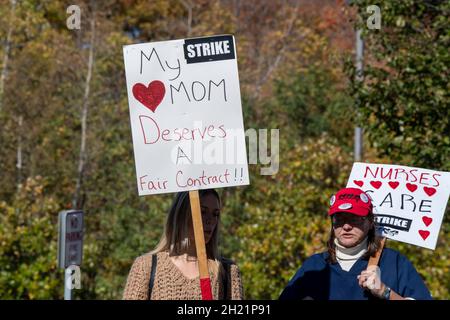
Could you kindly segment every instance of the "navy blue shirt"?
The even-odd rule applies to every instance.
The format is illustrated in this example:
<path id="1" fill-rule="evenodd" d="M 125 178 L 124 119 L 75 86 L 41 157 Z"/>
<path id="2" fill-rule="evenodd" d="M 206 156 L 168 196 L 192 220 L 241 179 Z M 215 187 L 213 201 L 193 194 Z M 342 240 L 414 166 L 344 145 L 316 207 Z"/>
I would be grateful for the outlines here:
<path id="1" fill-rule="evenodd" d="M 369 291 L 360 287 L 358 283 L 357 277 L 361 272 L 367 268 L 368 260 L 360 258 L 355 263 L 349 271 L 343 270 L 338 263 L 332 264 L 327 262 L 328 252 L 316 254 L 307 259 L 288 284 L 280 296 L 279 300 L 300 299 L 327 300 L 361 300 L 376 299 Z M 385 247 L 382 253 L 379 264 L 381 272 L 381 281 L 397 293 L 403 297 L 409 297 L 418 300 L 428 300 L 432 299 L 431 295 L 420 276 L 407 258 L 396 251 Z"/>

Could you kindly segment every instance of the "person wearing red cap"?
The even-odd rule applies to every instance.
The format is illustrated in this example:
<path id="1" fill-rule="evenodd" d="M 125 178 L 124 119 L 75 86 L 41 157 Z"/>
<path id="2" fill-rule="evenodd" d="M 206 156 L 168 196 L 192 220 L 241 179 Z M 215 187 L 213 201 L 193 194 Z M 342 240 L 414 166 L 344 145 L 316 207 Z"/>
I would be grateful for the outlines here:
<path id="1" fill-rule="evenodd" d="M 407 258 L 394 250 L 385 248 L 381 255 L 379 267 L 372 266 L 368 267 L 368 259 L 375 255 L 380 246 L 381 238 L 376 233 L 372 202 L 368 194 L 358 188 L 344 188 L 331 197 L 328 214 L 331 218 L 331 229 L 327 251 L 312 256 L 305 261 L 280 295 L 280 300 L 304 299 L 323 300 L 358 300 L 381 299 L 391 300 L 432 299 L 431 295 L 420 276 Z"/>

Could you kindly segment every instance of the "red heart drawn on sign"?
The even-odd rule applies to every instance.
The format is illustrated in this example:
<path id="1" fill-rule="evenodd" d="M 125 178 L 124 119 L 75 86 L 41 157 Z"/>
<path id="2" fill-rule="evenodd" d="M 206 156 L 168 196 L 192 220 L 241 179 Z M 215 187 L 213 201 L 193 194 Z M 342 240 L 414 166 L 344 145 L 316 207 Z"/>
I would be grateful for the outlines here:
<path id="1" fill-rule="evenodd" d="M 422 240 L 426 240 L 430 234 L 430 232 L 426 230 L 420 230 L 418 231 L 421 236 L 424 239 Z"/>
<path id="2" fill-rule="evenodd" d="M 406 183 L 406 185 L 407 189 L 411 192 L 413 192 L 417 189 L 417 185 L 409 183 Z"/>
<path id="3" fill-rule="evenodd" d="M 354 180 L 354 182 L 357 186 L 362 187 L 364 183 L 363 181 L 359 180 Z"/>
<path id="4" fill-rule="evenodd" d="M 145 106 L 153 112 L 154 112 L 158 106 L 162 101 L 165 95 L 165 87 L 162 81 L 156 80 L 149 83 L 148 87 L 141 83 L 137 83 L 133 86 L 132 91 L 135 98 Z"/>
<path id="5" fill-rule="evenodd" d="M 400 182 L 394 181 L 396 182 L 390 182 L 388 183 L 389 185 L 392 189 L 396 189 L 398 187 L 399 183 Z"/>
<path id="6" fill-rule="evenodd" d="M 436 189 L 431 187 L 425 187 L 423 188 L 425 192 L 428 196 L 431 196 L 436 193 Z"/>
<path id="7" fill-rule="evenodd" d="M 370 183 L 374 188 L 379 189 L 381 187 L 382 183 L 383 182 L 377 181 L 371 181 Z"/>
<path id="8" fill-rule="evenodd" d="M 423 216 L 422 219 L 425 225 L 428 226 L 432 223 L 433 219 L 429 217 L 425 216 Z"/>

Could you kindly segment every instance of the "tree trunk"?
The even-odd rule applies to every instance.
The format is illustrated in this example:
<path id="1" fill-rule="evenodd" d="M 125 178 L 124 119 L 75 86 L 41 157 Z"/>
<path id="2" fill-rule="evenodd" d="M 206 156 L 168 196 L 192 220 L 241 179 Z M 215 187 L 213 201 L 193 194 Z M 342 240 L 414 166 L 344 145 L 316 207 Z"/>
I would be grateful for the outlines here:
<path id="1" fill-rule="evenodd" d="M 16 0 L 12 0 L 10 1 L 11 5 L 11 8 L 10 17 L 8 25 L 8 29 L 7 36 L 5 44 L 4 54 L 2 66 L 2 70 L 0 78 L 0 111 L 1 113 L 3 102 L 4 85 L 6 78 L 10 52 L 11 48 L 11 39 L 14 25 L 13 20 L 15 16 Z"/>
<path id="2" fill-rule="evenodd" d="M 85 85 L 82 108 L 81 117 L 81 140 L 79 156 L 77 175 L 76 188 L 72 203 L 73 208 L 76 208 L 80 206 L 80 199 L 81 189 L 83 181 L 84 176 L 84 172 L 87 159 L 86 143 L 87 131 L 87 121 L 89 105 L 90 87 L 94 62 L 95 31 L 95 9 L 93 15 L 90 22 L 91 26 L 91 32 L 89 52 L 87 71 Z"/>
<path id="3" fill-rule="evenodd" d="M 23 124 L 23 117 L 21 114 L 18 119 L 18 131 L 17 135 L 18 139 L 17 146 L 17 161 L 16 165 L 17 171 L 17 191 L 19 192 L 21 188 L 22 184 L 22 176 L 23 178 L 22 169 L 23 165 L 22 150 L 22 136 L 23 128 L 22 130 Z"/>
<path id="4" fill-rule="evenodd" d="M 179 0 L 188 12 L 187 29 L 187 36 L 188 38 L 191 36 L 192 30 L 192 12 L 193 6 L 191 2 L 191 1 L 187 0 L 189 1 Z"/>
<path id="5" fill-rule="evenodd" d="M 300 1 L 297 1 L 294 8 L 293 15 L 284 34 L 282 38 L 282 48 L 278 51 L 277 55 L 267 69 L 264 75 L 258 80 L 255 88 L 251 97 L 253 101 L 257 100 L 261 92 L 262 87 L 267 81 L 271 75 L 276 69 L 281 61 L 288 42 L 294 26 L 298 16 Z"/>

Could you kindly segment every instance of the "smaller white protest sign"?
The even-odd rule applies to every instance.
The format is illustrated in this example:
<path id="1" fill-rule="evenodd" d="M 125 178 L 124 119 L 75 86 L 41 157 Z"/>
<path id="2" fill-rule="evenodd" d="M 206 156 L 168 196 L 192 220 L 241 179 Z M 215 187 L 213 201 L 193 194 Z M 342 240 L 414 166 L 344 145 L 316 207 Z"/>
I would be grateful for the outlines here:
<path id="1" fill-rule="evenodd" d="M 439 233 L 450 192 L 450 173 L 405 166 L 362 163 L 354 163 L 348 182 L 346 187 L 355 187 L 364 190 L 373 200 L 375 218 L 378 228 L 382 235 L 388 238 L 431 249 L 435 249 Z"/>

